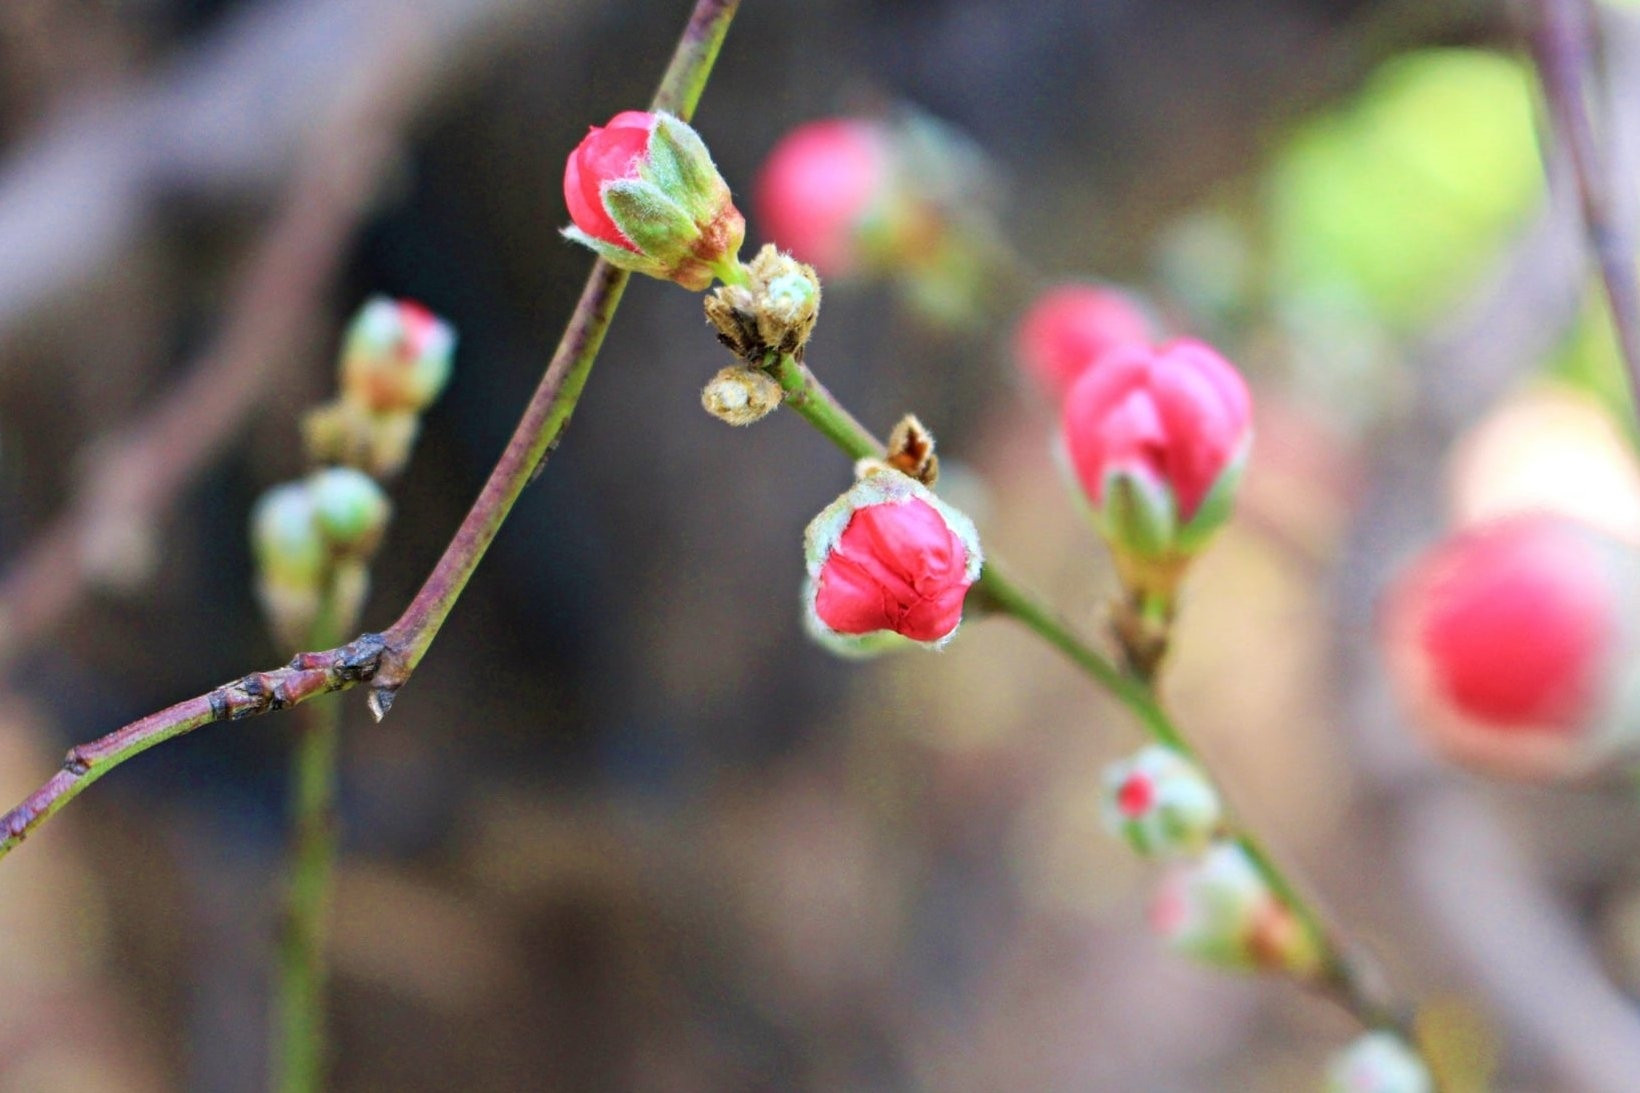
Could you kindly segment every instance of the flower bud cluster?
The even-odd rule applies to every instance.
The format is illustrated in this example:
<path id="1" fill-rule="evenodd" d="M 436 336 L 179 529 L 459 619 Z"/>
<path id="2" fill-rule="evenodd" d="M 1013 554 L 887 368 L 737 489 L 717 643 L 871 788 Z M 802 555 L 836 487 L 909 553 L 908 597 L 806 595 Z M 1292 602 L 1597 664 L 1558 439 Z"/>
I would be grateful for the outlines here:
<path id="1" fill-rule="evenodd" d="M 705 312 L 719 339 L 740 359 L 754 366 L 765 364 L 770 353 L 797 354 L 806 346 L 817 321 L 821 298 L 820 283 L 814 269 L 779 251 L 772 244 L 764 246 L 749 264 L 742 266 L 740 282 L 722 285 L 704 299 Z"/>
<path id="2" fill-rule="evenodd" d="M 301 644 L 318 619 L 327 593 L 350 602 L 335 605 L 338 616 L 351 610 L 364 595 L 363 568 L 379 545 L 392 508 L 380 487 L 370 476 L 354 468 L 330 467 L 315 472 L 304 479 L 274 487 L 265 493 L 252 511 L 251 541 L 258 567 L 257 590 L 264 609 L 281 639 L 292 645 Z"/>
<path id="3" fill-rule="evenodd" d="M 367 301 L 352 321 L 345 335 L 338 368 L 340 385 L 338 398 L 309 412 L 302 424 L 309 457 L 319 463 L 335 463 L 362 468 L 376 477 L 390 477 L 402 470 L 418 433 L 421 416 L 448 384 L 456 338 L 453 328 L 418 303 L 379 296 Z"/>
<path id="4" fill-rule="evenodd" d="M 1156 858 L 1184 858 L 1202 855 L 1222 830 L 1224 818 L 1218 793 L 1196 764 L 1168 746 L 1150 745 L 1129 758 L 1111 764 L 1104 773 L 1103 817 L 1108 830 L 1142 856 Z"/>

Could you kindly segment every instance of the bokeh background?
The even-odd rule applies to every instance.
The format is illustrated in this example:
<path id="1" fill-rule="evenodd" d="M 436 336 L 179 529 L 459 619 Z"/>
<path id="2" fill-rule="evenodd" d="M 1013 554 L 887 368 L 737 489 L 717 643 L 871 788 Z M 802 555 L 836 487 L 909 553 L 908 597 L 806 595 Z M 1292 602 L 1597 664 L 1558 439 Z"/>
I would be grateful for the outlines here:
<path id="1" fill-rule="evenodd" d="M 842 664 L 805 643 L 797 605 L 803 524 L 849 482 L 848 463 L 788 414 L 733 432 L 698 410 L 698 388 L 725 361 L 688 292 L 648 281 L 632 285 L 565 443 L 521 505 L 384 726 L 349 694 L 333 983 L 336 1090 L 1304 1090 L 1354 1030 L 1348 1018 L 1288 985 L 1220 975 L 1172 959 L 1144 930 L 1152 874 L 1099 829 L 1098 772 L 1140 741 L 1125 714 L 1007 622 L 971 625 L 945 653 Z M 989 157 L 994 213 L 1036 276 L 1113 278 L 1151 292 L 1173 327 L 1213 338 L 1246 369 L 1260 397 L 1260 439 L 1243 511 L 1195 576 L 1167 691 L 1239 807 L 1406 992 L 1428 1000 L 1427 1031 L 1460 1071 L 1514 1090 L 1633 1090 L 1640 1070 L 1640 825 L 1632 789 L 1497 787 L 1433 762 L 1400 728 L 1372 651 L 1375 600 L 1387 574 L 1503 471 L 1455 477 L 1447 454 L 1476 422 L 1508 405 L 1539 438 L 1547 383 L 1576 416 L 1561 438 L 1604 472 L 1557 483 L 1601 512 L 1636 505 L 1617 369 L 1560 168 L 1545 169 L 1534 86 L 1509 7 L 1472 0 L 745 1 L 696 120 L 739 195 L 781 133 L 812 118 L 906 102 L 962 130 Z M 0 16 L 0 781 L 8 806 L 46 778 L 67 745 L 290 654 L 267 638 L 252 595 L 245 520 L 260 490 L 301 472 L 298 416 L 328 394 L 339 326 L 374 291 L 420 298 L 461 330 L 456 375 L 402 481 L 365 621 L 381 627 L 410 599 L 499 452 L 571 309 L 590 256 L 560 240 L 562 159 L 589 125 L 646 100 L 688 12 L 685 0 L 5 0 Z M 289 724 L 278 717 L 207 729 L 127 764 L 0 866 L 0 1091 L 262 1088 Z M 1055 469 L 1049 412 L 1009 361 L 1009 327 L 1036 281 L 1000 281 L 957 323 L 932 322 L 883 284 L 830 284 L 810 365 L 876 429 L 913 409 L 930 424 L 989 545 L 1091 630 L 1112 587 L 1103 555 Z M 1640 129 L 1640 37 L 1628 12 L 1603 8 L 1605 110 L 1620 167 Z M 219 376 L 191 401 L 175 394 L 199 370 Z"/>

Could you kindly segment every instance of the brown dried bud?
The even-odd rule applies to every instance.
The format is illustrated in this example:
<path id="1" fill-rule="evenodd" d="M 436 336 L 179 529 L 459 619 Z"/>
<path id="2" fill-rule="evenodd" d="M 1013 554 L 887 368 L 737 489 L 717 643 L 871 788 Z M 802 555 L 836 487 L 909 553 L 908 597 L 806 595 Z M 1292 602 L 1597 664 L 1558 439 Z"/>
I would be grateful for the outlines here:
<path id="1" fill-rule="evenodd" d="M 773 245 L 766 245 L 745 268 L 747 282 L 722 285 L 704 300 L 706 315 L 725 345 L 748 363 L 762 364 L 770 353 L 798 354 L 809 340 L 817 319 L 821 295 L 820 283 L 813 269 L 778 251 Z"/>
<path id="2" fill-rule="evenodd" d="M 888 465 L 930 487 L 934 486 L 938 478 L 939 464 L 933 435 L 914 414 L 906 414 L 895 427 L 889 436 L 886 458 Z"/>
<path id="3" fill-rule="evenodd" d="M 748 425 L 766 416 L 781 404 L 783 393 L 778 383 L 763 371 L 736 366 L 723 369 L 702 389 L 702 405 L 710 414 L 731 425 Z"/>

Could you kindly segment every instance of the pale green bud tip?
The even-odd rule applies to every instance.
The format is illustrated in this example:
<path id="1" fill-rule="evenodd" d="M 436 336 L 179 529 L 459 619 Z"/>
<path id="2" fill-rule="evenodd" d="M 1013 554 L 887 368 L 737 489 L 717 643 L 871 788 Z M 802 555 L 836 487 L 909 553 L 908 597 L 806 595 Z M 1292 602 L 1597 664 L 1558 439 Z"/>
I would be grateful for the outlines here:
<path id="1" fill-rule="evenodd" d="M 1104 775 L 1103 819 L 1108 830 L 1143 856 L 1163 858 L 1183 857 L 1204 852 L 1222 825 L 1223 815 L 1219 796 L 1197 765 L 1169 747 L 1154 745 L 1108 767 Z"/>
<path id="2" fill-rule="evenodd" d="M 334 549 L 345 553 L 373 547 L 385 526 L 391 507 L 380 486 L 367 474 L 351 467 L 332 467 L 315 472 L 306 483 L 313 505 L 316 522 Z"/>
<path id="3" fill-rule="evenodd" d="M 1434 1093 L 1435 1085 L 1430 1071 L 1415 1051 L 1398 1036 L 1388 1031 L 1376 1030 L 1363 1035 L 1334 1057 L 1328 1069 L 1325 1093 Z"/>
<path id="4" fill-rule="evenodd" d="M 421 411 L 442 393 L 449 380 L 456 340 L 453 327 L 417 302 L 377 296 L 366 302 L 348 328 L 342 355 L 341 371 L 344 396 L 375 412 Z"/>
<path id="5" fill-rule="evenodd" d="M 322 581 L 328 561 L 327 548 L 324 537 L 317 525 L 314 502 L 304 483 L 287 483 L 268 490 L 257 503 L 251 516 L 251 540 L 259 567 L 267 580 L 287 586 L 316 586 Z"/>

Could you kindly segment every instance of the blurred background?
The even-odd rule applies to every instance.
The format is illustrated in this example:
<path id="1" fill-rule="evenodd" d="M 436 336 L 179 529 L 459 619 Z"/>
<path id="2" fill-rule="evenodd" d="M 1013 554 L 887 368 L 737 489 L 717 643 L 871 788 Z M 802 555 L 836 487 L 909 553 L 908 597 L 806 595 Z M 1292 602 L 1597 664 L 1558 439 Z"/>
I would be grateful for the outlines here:
<path id="1" fill-rule="evenodd" d="M 790 414 L 733 432 L 698 410 L 698 388 L 725 360 L 688 292 L 645 280 L 632 284 L 566 441 L 517 511 L 385 725 L 347 694 L 341 860 L 334 932 L 334 1088 L 341 1090 L 1305 1090 L 1355 1030 L 1349 1018 L 1291 986 L 1196 969 L 1162 951 L 1143 926 L 1153 875 L 1099 828 L 1099 771 L 1141 741 L 1129 719 L 1046 649 L 1002 620 L 970 626 L 947 651 L 843 664 L 805 642 L 798 609 L 803 525 L 849 483 L 849 464 Z M 1248 372 L 1260 400 L 1260 435 L 1243 511 L 1194 576 L 1167 692 L 1241 811 L 1426 1012 L 1430 1040 L 1503 1090 L 1632 1090 L 1640 1070 L 1640 829 L 1632 790 L 1499 787 L 1435 763 L 1400 729 L 1372 650 L 1375 599 L 1388 573 L 1501 471 L 1454 479 L 1447 452 L 1492 413 L 1575 403 L 1567 444 L 1605 436 L 1595 509 L 1635 504 L 1620 377 L 1559 168 L 1545 174 L 1534 85 L 1508 6 L 1475 0 L 745 1 L 695 120 L 738 195 L 782 133 L 813 118 L 906 102 L 958 128 L 989 158 L 995 215 L 1037 276 L 1115 279 L 1151 293 L 1173 327 L 1212 339 Z M 646 101 L 690 8 L 684 0 L 5 0 L 0 16 L 0 782 L 7 807 L 46 779 L 66 746 L 291 654 L 268 639 L 252 595 L 246 517 L 261 490 L 302 472 L 297 419 L 330 393 L 340 326 L 375 291 L 419 298 L 460 329 L 455 377 L 401 482 L 365 623 L 384 627 L 410 598 L 479 488 L 554 346 L 591 259 L 560 239 L 562 160 L 589 126 Z M 264 1087 L 269 943 L 275 929 L 289 722 L 277 717 L 209 728 L 128 763 L 0 866 L 0 1091 L 250 1090 Z M 830 283 L 809 364 L 879 432 L 913 409 L 930 425 L 989 546 L 1091 631 L 1113 580 L 1052 459 L 1051 413 L 1008 358 L 1011 324 L 1035 281 L 1012 280 L 940 322 L 879 283 Z M 1627 11 L 1601 9 L 1610 127 L 1620 165 L 1640 131 L 1640 34 Z"/>

